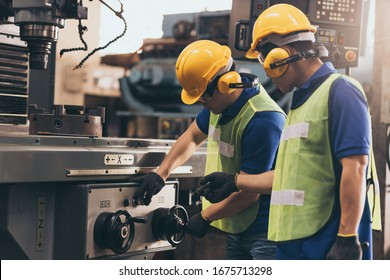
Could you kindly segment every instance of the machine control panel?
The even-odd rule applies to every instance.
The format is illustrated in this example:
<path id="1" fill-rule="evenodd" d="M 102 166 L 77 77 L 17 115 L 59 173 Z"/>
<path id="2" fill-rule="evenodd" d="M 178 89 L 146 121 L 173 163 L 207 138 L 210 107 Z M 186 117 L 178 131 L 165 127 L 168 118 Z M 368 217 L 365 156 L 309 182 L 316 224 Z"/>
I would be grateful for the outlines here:
<path id="1" fill-rule="evenodd" d="M 139 205 L 134 207 L 131 202 L 134 193 L 137 187 L 133 184 L 98 184 L 89 186 L 88 199 L 87 247 L 86 258 L 96 258 L 114 256 L 120 254 L 142 255 L 147 251 L 151 252 L 173 248 L 169 238 L 159 238 L 165 234 L 160 232 L 163 228 L 157 229 L 152 228 L 155 222 L 165 224 L 161 215 L 158 217 L 154 214 L 162 209 L 170 209 L 175 206 L 176 200 L 177 183 L 168 181 L 164 188 L 157 194 L 153 198 L 149 206 Z M 184 217 L 179 217 L 182 230 L 186 221 L 185 214 Z M 178 241 L 173 238 L 174 242 Z"/>
<path id="2" fill-rule="evenodd" d="M 361 1 L 357 0 L 342 0 L 344 1 L 336 0 L 319 0 L 315 1 L 315 18 L 311 19 L 312 20 L 330 22 L 335 22 L 349 24 L 355 24 L 360 25 L 360 18 L 358 12 L 360 8 Z"/>
<path id="3" fill-rule="evenodd" d="M 57 194 L 58 223 L 56 227 L 56 241 L 54 259 L 150 259 L 158 252 L 172 250 L 184 240 L 186 226 L 188 222 L 188 214 L 182 206 L 176 204 L 178 195 L 178 181 L 167 181 L 165 186 L 158 194 L 154 195 L 150 204 L 134 206 L 132 202 L 134 193 L 139 185 L 131 182 L 117 183 L 98 183 L 75 185 L 60 189 Z"/>

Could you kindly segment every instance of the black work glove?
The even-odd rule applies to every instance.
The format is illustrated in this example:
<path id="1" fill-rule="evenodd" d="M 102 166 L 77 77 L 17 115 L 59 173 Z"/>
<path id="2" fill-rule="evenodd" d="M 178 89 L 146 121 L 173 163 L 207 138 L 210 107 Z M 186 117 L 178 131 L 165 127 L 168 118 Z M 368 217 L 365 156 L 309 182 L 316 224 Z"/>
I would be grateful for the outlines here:
<path id="1" fill-rule="evenodd" d="M 238 174 L 233 174 L 221 172 L 214 172 L 204 177 L 200 182 L 201 187 L 196 190 L 196 193 L 200 195 L 205 197 L 206 199 L 212 203 L 216 203 L 222 201 L 233 193 L 239 191 L 235 182 L 235 176 Z"/>
<path id="2" fill-rule="evenodd" d="M 351 236 L 345 237 L 338 235 L 336 238 L 336 240 L 331 249 L 326 257 L 327 260 L 361 260 L 362 258 L 362 246 L 361 246 L 357 236 Z"/>
<path id="3" fill-rule="evenodd" d="M 150 172 L 145 175 L 131 179 L 130 178 L 129 182 L 134 182 L 140 184 L 135 192 L 133 196 L 133 206 L 140 205 L 149 205 L 151 201 L 152 196 L 158 193 L 165 186 L 165 182 L 158 174 L 154 172 Z"/>
<path id="4" fill-rule="evenodd" d="M 200 213 L 191 217 L 185 229 L 186 233 L 194 236 L 200 238 L 204 237 L 206 235 L 209 228 L 211 222 L 204 219 Z"/>

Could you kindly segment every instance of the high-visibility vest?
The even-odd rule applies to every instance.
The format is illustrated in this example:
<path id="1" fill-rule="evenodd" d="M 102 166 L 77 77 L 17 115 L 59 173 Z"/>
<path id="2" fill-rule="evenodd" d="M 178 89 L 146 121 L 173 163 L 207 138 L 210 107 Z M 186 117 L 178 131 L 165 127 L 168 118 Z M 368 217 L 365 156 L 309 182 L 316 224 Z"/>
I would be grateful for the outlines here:
<path id="1" fill-rule="evenodd" d="M 328 127 L 328 107 L 329 93 L 332 83 L 342 75 L 333 73 L 312 95 L 303 105 L 289 112 L 281 138 L 275 169 L 271 200 L 268 239 L 275 241 L 285 241 L 308 237 L 316 233 L 324 226 L 331 216 L 335 200 L 336 184 Z M 379 190 L 376 195 L 369 198 L 371 210 L 375 210 L 373 228 L 377 225 L 378 219 L 380 224 Z M 375 176 L 376 173 L 373 156 L 371 151 L 368 177 Z M 364 94 L 362 87 L 357 81 L 349 77 L 344 77 L 357 87 Z M 372 206 L 373 200 L 377 206 L 376 210 Z"/>
<path id="2" fill-rule="evenodd" d="M 233 120 L 223 125 L 219 125 L 218 122 L 220 115 L 216 115 L 210 112 L 209 132 L 208 135 L 206 167 L 205 172 L 207 174 L 218 171 L 230 173 L 235 173 L 240 171 L 241 155 L 241 145 L 242 135 L 247 125 L 256 112 L 267 111 L 275 111 L 285 114 L 280 107 L 273 101 L 262 87 L 260 93 L 249 99 Z M 256 218 L 259 206 L 259 200 L 256 203 L 230 217 L 214 221 L 211 225 L 225 232 L 234 234 L 242 232 L 250 226 Z M 205 209 L 212 203 L 203 198 L 202 203 L 202 208 Z"/>

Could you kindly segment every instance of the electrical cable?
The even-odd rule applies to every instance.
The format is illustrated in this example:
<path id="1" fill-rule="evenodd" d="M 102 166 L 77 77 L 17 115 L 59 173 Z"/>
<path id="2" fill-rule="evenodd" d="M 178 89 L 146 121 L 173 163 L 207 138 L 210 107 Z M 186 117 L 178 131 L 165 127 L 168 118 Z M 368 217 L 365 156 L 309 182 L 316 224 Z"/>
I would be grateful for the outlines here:
<path id="1" fill-rule="evenodd" d="M 73 70 L 81 68 L 84 63 L 95 53 L 106 48 L 110 45 L 115 42 L 119 39 L 124 36 L 127 31 L 127 23 L 124 17 L 123 16 L 124 8 L 123 10 L 123 5 L 120 0 L 118 0 L 121 6 L 120 11 L 116 11 L 106 3 L 102 0 L 98 0 L 109 9 L 118 17 L 123 21 L 124 25 L 124 29 L 122 33 L 113 39 L 103 46 L 99 47 L 96 48 L 89 53 L 81 60 L 79 64 L 74 67 Z M 66 49 L 62 49 L 60 52 L 60 57 L 65 53 L 69 52 L 78 51 L 86 51 L 88 50 L 88 46 L 83 37 L 83 36 L 86 30 L 87 32 L 87 27 L 82 25 L 81 23 L 81 19 L 79 17 L 79 23 L 78 28 L 80 41 L 82 42 L 83 46 L 83 47 L 72 48 Z M 81 0 L 78 4 L 82 6 L 82 1 Z"/>
<path id="2" fill-rule="evenodd" d="M 387 135 L 386 146 L 386 160 L 389 170 L 390 168 L 390 133 L 389 131 Z"/>
<path id="3" fill-rule="evenodd" d="M 102 0 L 98 0 L 112 11 L 114 12 L 114 14 L 122 20 L 124 24 L 124 29 L 122 33 L 113 39 L 111 40 L 105 45 L 101 47 L 96 48 L 92 51 L 85 57 L 81 60 L 79 64 L 73 68 L 73 70 L 81 68 L 85 61 L 89 59 L 92 55 L 98 51 L 102 50 L 106 48 L 113 43 L 119 39 L 124 36 L 127 31 L 127 23 L 124 17 L 123 16 L 124 9 L 123 8 L 123 4 L 118 0 L 121 6 L 121 10 L 120 11 L 116 11 L 107 4 Z"/>

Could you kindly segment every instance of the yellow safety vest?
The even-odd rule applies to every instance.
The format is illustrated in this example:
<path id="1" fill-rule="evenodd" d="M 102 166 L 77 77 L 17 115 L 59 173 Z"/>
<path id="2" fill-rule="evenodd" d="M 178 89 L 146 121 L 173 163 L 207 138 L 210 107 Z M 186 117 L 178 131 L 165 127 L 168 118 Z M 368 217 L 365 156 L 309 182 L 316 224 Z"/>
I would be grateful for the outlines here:
<path id="1" fill-rule="evenodd" d="M 324 226 L 331 216 L 334 203 L 336 185 L 328 129 L 328 107 L 329 91 L 332 84 L 340 75 L 332 74 L 312 95 L 303 105 L 289 112 L 282 135 L 275 170 L 271 201 L 268 238 L 274 241 L 287 241 L 307 237 L 316 233 Z M 375 196 L 368 195 L 372 211 L 375 210 L 373 227 L 380 223 L 379 190 Z M 375 178 L 376 173 L 373 155 L 371 151 L 368 177 L 374 176 L 373 182 L 378 182 Z M 359 88 L 364 96 L 364 91 L 357 81 L 349 77 L 344 77 Z M 370 188 L 371 193 L 375 188 Z M 374 210 L 372 205 L 377 205 Z"/>
<path id="2" fill-rule="evenodd" d="M 241 142 L 243 131 L 256 112 L 265 111 L 274 111 L 284 113 L 280 107 L 269 97 L 264 88 L 260 87 L 260 93 L 250 98 L 242 108 L 235 118 L 228 123 L 220 126 L 218 122 L 220 115 L 216 115 L 210 112 L 210 117 L 207 150 L 206 168 L 205 173 L 208 174 L 219 171 L 230 173 L 235 173 L 240 171 L 241 155 Z M 211 225 L 225 232 L 234 234 L 242 232 L 250 226 L 256 218 L 259 206 L 258 201 L 244 210 L 230 217 L 218 220 L 211 223 Z M 211 203 L 203 197 L 202 208 L 206 209 Z"/>

